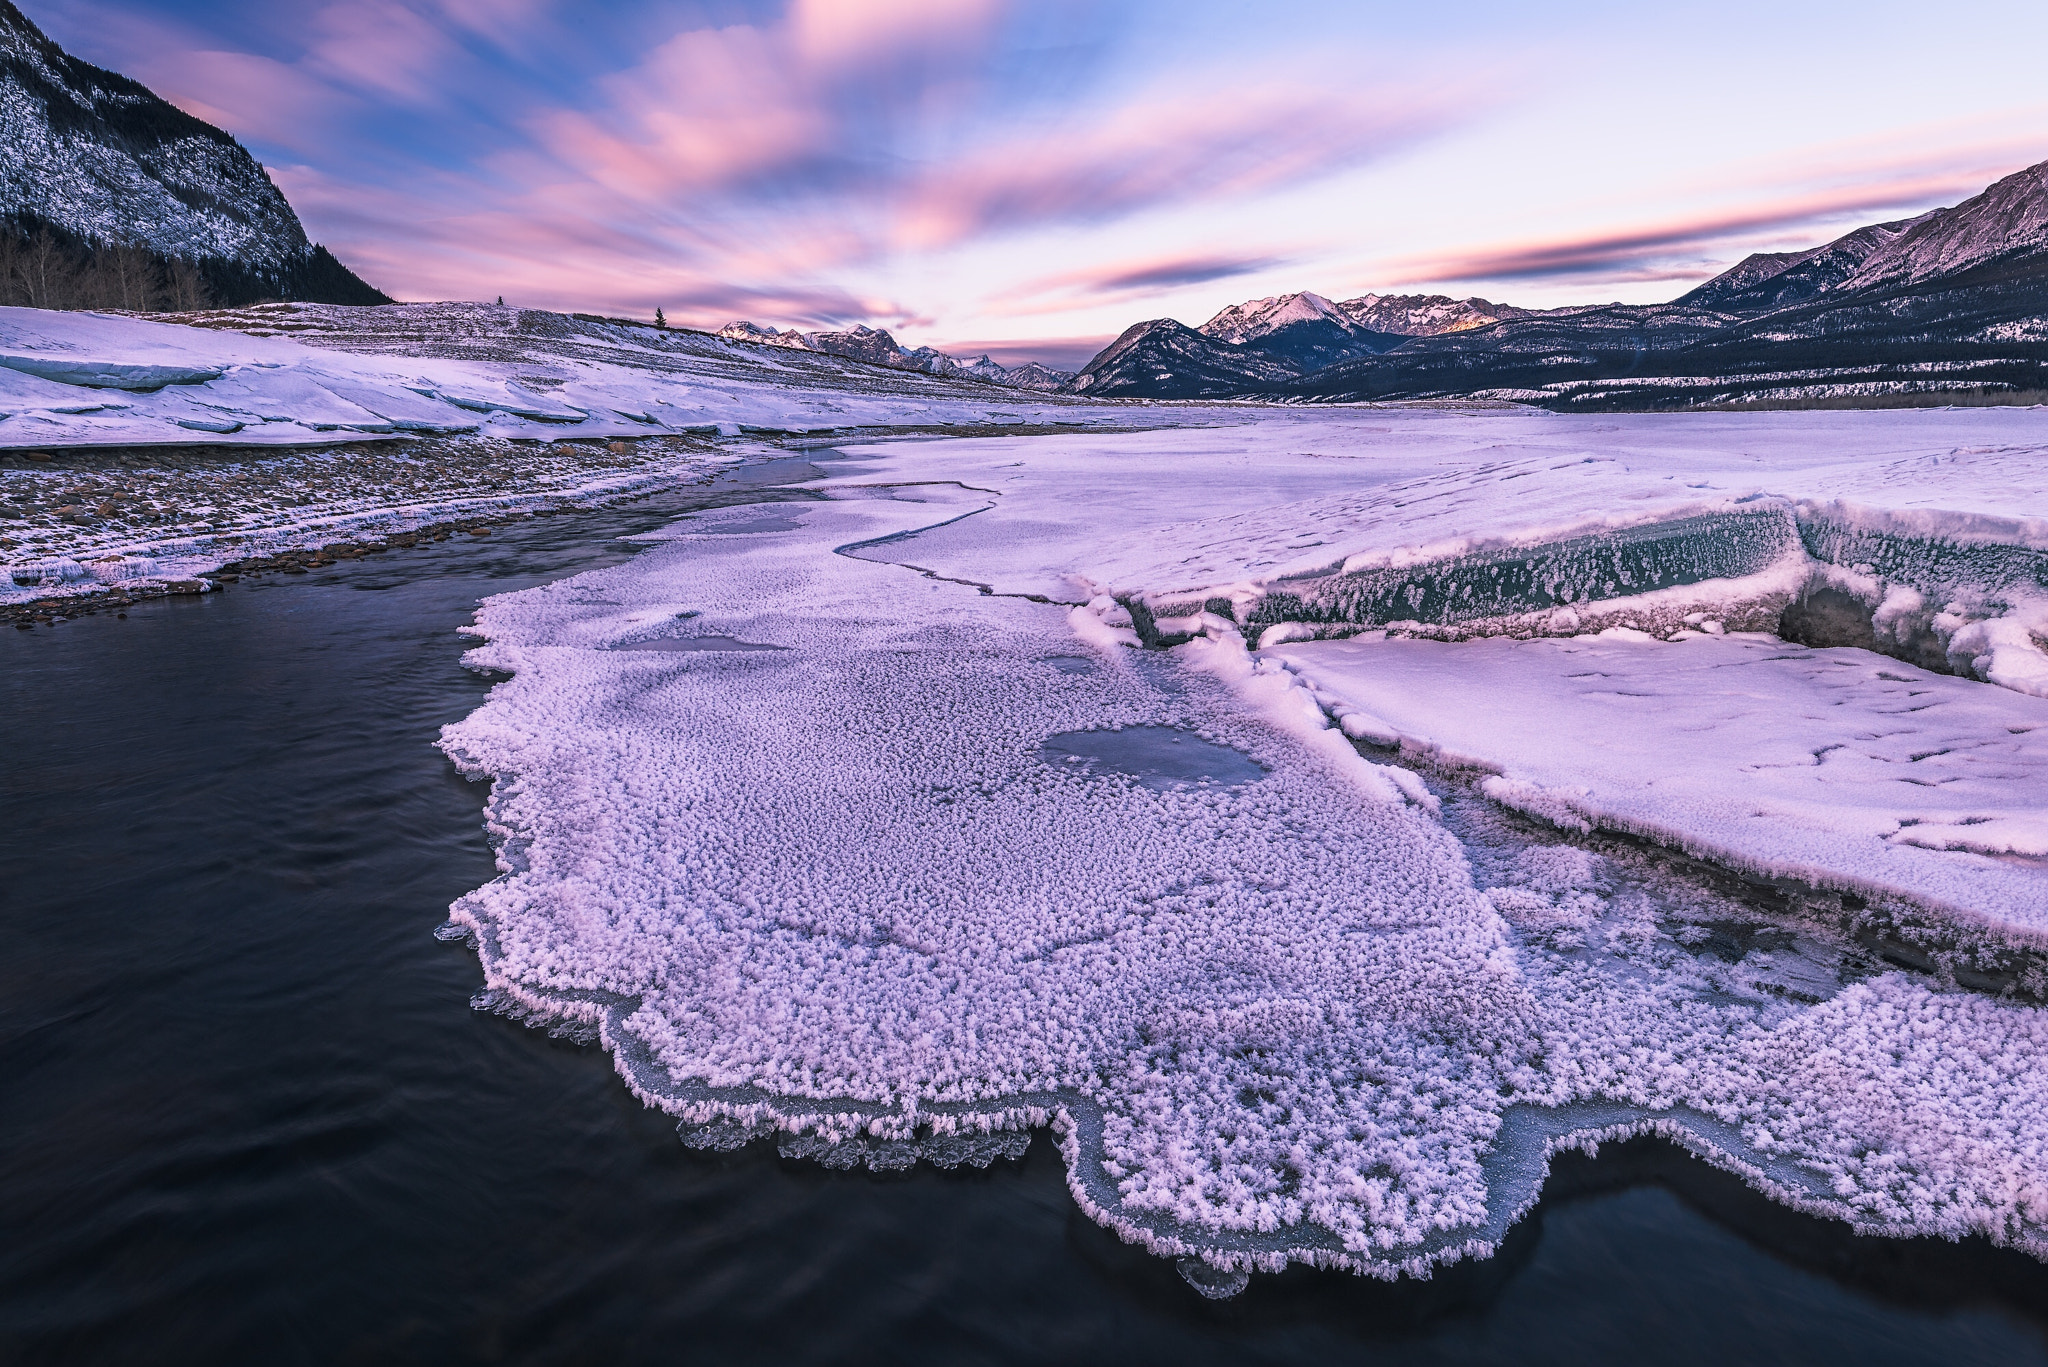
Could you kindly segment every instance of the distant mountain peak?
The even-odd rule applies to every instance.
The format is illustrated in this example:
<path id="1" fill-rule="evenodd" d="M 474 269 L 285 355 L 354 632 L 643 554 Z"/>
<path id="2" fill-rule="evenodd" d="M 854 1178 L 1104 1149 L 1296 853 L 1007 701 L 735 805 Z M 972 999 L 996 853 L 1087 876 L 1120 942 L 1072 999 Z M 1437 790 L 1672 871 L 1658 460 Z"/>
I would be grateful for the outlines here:
<path id="1" fill-rule="evenodd" d="M 986 355 L 968 359 L 951 356 L 925 345 L 914 349 L 902 347 L 887 330 L 859 324 L 840 330 L 805 333 L 795 329 L 764 328 L 747 321 L 735 321 L 719 329 L 716 335 L 736 341 L 837 355 L 869 363 L 949 377 L 966 378 L 1008 387 L 1050 391 L 1061 388 L 1074 378 L 1073 374 L 1033 362 L 1007 368 Z"/>
<path id="2" fill-rule="evenodd" d="M 1346 329 L 1357 326 L 1339 307 L 1323 296 L 1305 291 L 1250 301 L 1222 309 L 1197 330 L 1205 335 L 1236 345 L 1255 341 L 1291 324 L 1326 321 Z"/>
<path id="3" fill-rule="evenodd" d="M 1437 336 L 1487 326 L 1503 320 L 1527 316 L 1532 311 L 1494 303 L 1475 297 L 1458 300 L 1444 295 L 1386 295 L 1371 293 L 1344 301 L 1338 306 L 1353 322 L 1375 331 L 1409 337 Z"/>

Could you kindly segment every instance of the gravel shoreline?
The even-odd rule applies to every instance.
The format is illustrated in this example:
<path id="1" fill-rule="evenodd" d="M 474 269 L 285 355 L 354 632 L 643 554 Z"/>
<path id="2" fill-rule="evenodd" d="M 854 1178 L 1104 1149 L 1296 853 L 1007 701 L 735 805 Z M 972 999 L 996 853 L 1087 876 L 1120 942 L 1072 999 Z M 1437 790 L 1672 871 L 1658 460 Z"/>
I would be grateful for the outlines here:
<path id="1" fill-rule="evenodd" d="M 242 447 L 106 448 L 0 452 L 0 598 L 0 626 L 51 625 L 161 597 L 207 593 L 255 576 L 305 574 L 345 560 L 466 536 L 487 536 L 494 525 L 597 509 L 667 489 L 695 486 L 746 465 L 840 445 L 935 438 L 1044 435 L 1072 429 L 1036 424 L 943 424 L 777 437 L 763 433 L 731 438 L 667 435 L 634 441 L 570 439 L 539 443 L 467 438 L 361 441 L 261 452 Z"/>

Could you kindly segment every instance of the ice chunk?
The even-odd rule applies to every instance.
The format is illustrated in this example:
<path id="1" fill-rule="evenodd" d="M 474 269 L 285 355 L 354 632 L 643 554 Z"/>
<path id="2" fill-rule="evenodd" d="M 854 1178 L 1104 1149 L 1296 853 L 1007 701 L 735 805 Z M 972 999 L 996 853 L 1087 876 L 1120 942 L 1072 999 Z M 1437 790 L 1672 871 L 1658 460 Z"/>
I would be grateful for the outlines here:
<path id="1" fill-rule="evenodd" d="M 2048 872 L 1982 858 L 1983 853 L 2040 854 L 2040 813 L 2048 785 L 2048 702 L 1940 675 L 1854 649 L 1813 650 L 1762 637 L 1696 637 L 1672 643 L 1607 637 L 1567 640 L 1370 640 L 1287 644 L 1272 650 L 1343 709 L 1364 709 L 1439 761 L 1495 771 L 1482 786 L 1499 800 L 1566 826 L 1592 823 L 1652 836 L 1750 871 L 1854 892 L 1904 895 L 1968 924 L 1994 926 L 2048 943 Z"/>
<path id="2" fill-rule="evenodd" d="M 149 391 L 172 385 L 196 384 L 216 379 L 224 372 L 217 366 L 127 362 L 56 355 L 11 354 L 0 351 L 0 366 L 42 379 L 73 386 Z"/>

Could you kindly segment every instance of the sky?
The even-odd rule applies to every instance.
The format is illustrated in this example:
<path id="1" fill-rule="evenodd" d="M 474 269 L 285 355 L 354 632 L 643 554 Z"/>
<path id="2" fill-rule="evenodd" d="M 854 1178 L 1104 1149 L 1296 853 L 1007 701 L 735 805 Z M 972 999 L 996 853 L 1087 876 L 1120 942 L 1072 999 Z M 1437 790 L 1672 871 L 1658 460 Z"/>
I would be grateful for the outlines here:
<path id="1" fill-rule="evenodd" d="M 1527 307 L 1670 299 L 1753 251 L 1805 249 L 1859 226 L 1955 203 L 2048 154 L 2048 6 L 2032 0 L 1881 3 L 1414 0 L 1265 0 L 711 0 L 24 0 L 27 14 L 74 55 L 132 76 L 242 140 L 270 170 L 315 238 L 394 298 L 490 300 L 703 325 L 888 326 L 902 342 L 1075 367 L 1132 322 L 1166 316 L 1197 326 L 1226 304 L 1305 289 L 1339 300 L 1368 292 L 1474 295 Z"/>

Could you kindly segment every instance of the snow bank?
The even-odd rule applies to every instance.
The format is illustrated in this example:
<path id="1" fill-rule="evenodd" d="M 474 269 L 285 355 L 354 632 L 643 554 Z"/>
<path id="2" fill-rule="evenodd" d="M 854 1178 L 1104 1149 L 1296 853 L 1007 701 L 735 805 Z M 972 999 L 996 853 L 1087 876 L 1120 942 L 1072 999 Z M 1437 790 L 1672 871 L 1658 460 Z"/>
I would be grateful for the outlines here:
<path id="1" fill-rule="evenodd" d="M 0 448 L 100 445 L 307 443 L 333 432 L 363 434 L 488 432 L 514 438 L 631 437 L 666 431 L 814 430 L 838 427 L 1073 418 L 1075 402 L 892 371 L 889 384 L 858 385 L 837 374 L 792 375 L 769 363 L 744 363 L 711 339 L 595 325 L 579 338 L 571 319 L 477 306 L 424 305 L 338 311 L 380 318 L 390 331 L 385 352 L 316 347 L 259 327 L 255 333 L 90 313 L 0 308 Z M 464 325 L 506 315 L 555 321 L 532 356 L 464 360 L 481 349 Z M 282 306 L 278 320 L 334 314 L 308 306 Z M 271 316 L 253 309 L 232 319 L 252 325 Z M 579 340 L 591 356 L 571 353 Z"/>

